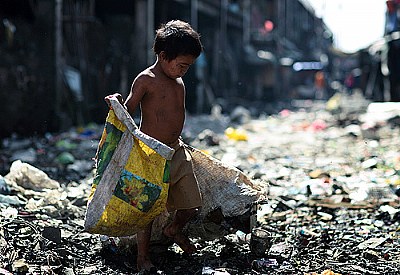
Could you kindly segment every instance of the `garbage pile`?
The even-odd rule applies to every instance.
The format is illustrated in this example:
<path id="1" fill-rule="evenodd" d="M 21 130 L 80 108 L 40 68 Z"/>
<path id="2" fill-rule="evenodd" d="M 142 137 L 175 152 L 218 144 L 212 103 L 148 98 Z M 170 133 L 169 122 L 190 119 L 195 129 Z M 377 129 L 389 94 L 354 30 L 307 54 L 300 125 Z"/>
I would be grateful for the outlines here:
<path id="1" fill-rule="evenodd" d="M 255 119 L 246 108 L 239 107 L 227 116 L 216 107 L 210 115 L 188 116 L 182 137 L 191 145 L 230 165 L 235 166 L 255 180 L 268 183 L 268 203 L 257 204 L 256 219 L 252 232 L 240 228 L 241 220 L 207 224 L 207 230 L 218 233 L 214 239 L 192 238 L 199 250 L 192 256 L 185 255 L 176 245 L 159 243 L 152 246 L 154 264 L 159 268 L 158 274 L 361 274 L 398 274 L 400 267 L 400 117 L 400 105 L 396 103 L 371 103 L 356 94 L 352 96 L 337 94 L 327 102 L 295 101 L 276 114 L 262 114 Z M 123 250 L 117 244 L 123 241 L 83 232 L 83 220 L 93 172 L 93 160 L 103 126 L 91 125 L 84 129 L 73 129 L 66 133 L 23 139 L 13 137 L 3 140 L 0 155 L 0 274 L 133 274 L 137 273 L 135 249 Z"/>

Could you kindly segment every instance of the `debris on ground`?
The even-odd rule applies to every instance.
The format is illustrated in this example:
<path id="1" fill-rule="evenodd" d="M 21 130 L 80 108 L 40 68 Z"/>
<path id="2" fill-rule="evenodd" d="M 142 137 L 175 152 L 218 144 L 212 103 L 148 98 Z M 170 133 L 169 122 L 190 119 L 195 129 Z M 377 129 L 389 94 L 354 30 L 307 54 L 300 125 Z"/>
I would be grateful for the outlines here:
<path id="1" fill-rule="evenodd" d="M 238 109 L 233 117 L 217 112 L 210 115 L 188 116 L 182 137 L 192 146 L 225 163 L 234 166 L 254 180 L 268 183 L 268 203 L 256 204 L 256 216 L 253 227 L 263 234 L 241 228 L 243 221 L 239 219 L 226 219 L 217 211 L 203 221 L 202 228 L 208 231 L 209 240 L 195 235 L 196 220 L 187 229 L 199 251 L 189 257 L 176 245 L 169 243 L 153 243 L 152 248 L 153 262 L 159 269 L 158 274 L 277 274 L 328 275 L 397 274 L 400 269 L 400 134 L 400 105 L 396 103 L 370 103 L 355 96 L 340 95 L 327 102 L 294 101 L 276 114 L 262 114 L 256 118 L 249 118 L 247 110 Z M 84 129 L 72 129 L 68 132 L 28 138 L 11 137 L 1 142 L 0 157 L 0 274 L 133 274 L 137 272 L 135 252 L 132 243 L 121 238 L 109 238 L 84 232 L 83 221 L 93 173 L 93 162 L 103 125 L 90 125 Z M 124 243 L 128 249 L 122 249 Z"/>

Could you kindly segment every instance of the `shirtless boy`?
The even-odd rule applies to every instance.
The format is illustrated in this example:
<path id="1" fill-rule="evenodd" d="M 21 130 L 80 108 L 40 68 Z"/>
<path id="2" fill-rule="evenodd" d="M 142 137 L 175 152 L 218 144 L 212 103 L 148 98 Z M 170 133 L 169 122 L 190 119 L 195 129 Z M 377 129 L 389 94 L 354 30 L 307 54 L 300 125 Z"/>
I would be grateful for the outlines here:
<path id="1" fill-rule="evenodd" d="M 134 79 L 130 92 L 124 104 L 131 115 L 140 107 L 141 117 L 140 127 L 141 131 L 175 149 L 176 151 L 170 165 L 170 171 L 171 179 L 167 207 L 170 212 L 176 210 L 175 219 L 163 231 L 164 235 L 170 238 L 186 252 L 190 254 L 197 249 L 182 232 L 185 225 L 197 212 L 201 204 L 201 196 L 193 173 L 190 153 L 183 147 L 183 143 L 179 138 L 181 134 L 185 118 L 185 88 L 182 78 L 190 67 L 195 61 L 202 51 L 202 46 L 199 35 L 188 23 L 177 20 L 173 20 L 163 25 L 157 30 L 153 46 L 153 50 L 156 56 L 156 60 L 154 64 L 143 71 Z M 138 251 L 137 260 L 137 270 L 149 270 L 154 268 L 150 258 L 149 249 L 152 223 L 145 229 L 137 234 Z M 121 97 L 118 93 L 110 96 Z"/>

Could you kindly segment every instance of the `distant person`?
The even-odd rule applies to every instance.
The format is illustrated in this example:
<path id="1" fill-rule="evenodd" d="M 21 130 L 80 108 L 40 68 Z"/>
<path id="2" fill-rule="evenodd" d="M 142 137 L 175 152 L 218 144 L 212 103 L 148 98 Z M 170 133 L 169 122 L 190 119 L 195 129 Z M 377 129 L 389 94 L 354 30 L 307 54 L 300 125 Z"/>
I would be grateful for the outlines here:
<path id="1" fill-rule="evenodd" d="M 203 49 L 199 34 L 187 23 L 179 20 L 174 20 L 162 25 L 157 31 L 153 46 L 153 50 L 157 58 L 155 63 L 140 73 L 134 80 L 129 94 L 124 104 L 130 114 L 133 115 L 136 109 L 140 107 L 141 113 L 141 120 L 140 127 L 141 131 L 171 147 L 176 150 L 170 165 L 170 184 L 167 205 L 169 211 L 177 210 L 174 220 L 163 229 L 163 234 L 170 238 L 186 252 L 190 254 L 196 251 L 196 247 L 191 243 L 189 238 L 182 233 L 184 226 L 195 216 L 202 204 L 201 195 L 193 171 L 190 152 L 184 147 L 184 143 L 180 138 L 185 119 L 185 88 L 182 78 L 201 53 Z M 149 250 L 152 222 L 142 231 L 137 233 L 138 252 L 137 257 L 137 267 L 139 271 L 145 270 L 149 271 L 156 269 L 151 261 Z M 116 97 L 122 102 L 121 94 L 114 94 L 106 97 L 106 101 L 111 97 Z"/>
<path id="2" fill-rule="evenodd" d="M 325 84 L 325 77 L 323 72 L 321 71 L 319 71 L 315 73 L 314 81 L 315 91 L 315 99 L 325 99 L 326 97 Z"/>
<path id="3" fill-rule="evenodd" d="M 353 72 L 349 72 L 346 76 L 344 82 L 346 88 L 348 92 L 349 93 L 351 94 L 354 87 L 355 81 L 354 77 L 352 73 Z"/>

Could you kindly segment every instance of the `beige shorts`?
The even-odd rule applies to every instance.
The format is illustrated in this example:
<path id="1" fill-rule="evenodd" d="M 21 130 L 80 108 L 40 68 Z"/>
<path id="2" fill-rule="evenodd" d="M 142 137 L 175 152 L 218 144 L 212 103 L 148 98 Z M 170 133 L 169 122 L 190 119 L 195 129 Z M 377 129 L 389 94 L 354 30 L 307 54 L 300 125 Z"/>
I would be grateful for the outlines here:
<path id="1" fill-rule="evenodd" d="M 201 206 L 202 202 L 200 191 L 193 170 L 191 153 L 182 145 L 184 145 L 183 141 L 179 140 L 170 146 L 175 149 L 175 153 L 170 163 L 170 184 L 167 205 L 168 211 L 173 211 L 175 210 L 196 208 Z"/>

